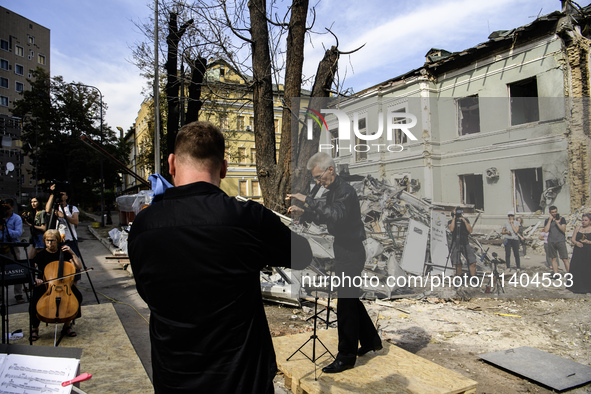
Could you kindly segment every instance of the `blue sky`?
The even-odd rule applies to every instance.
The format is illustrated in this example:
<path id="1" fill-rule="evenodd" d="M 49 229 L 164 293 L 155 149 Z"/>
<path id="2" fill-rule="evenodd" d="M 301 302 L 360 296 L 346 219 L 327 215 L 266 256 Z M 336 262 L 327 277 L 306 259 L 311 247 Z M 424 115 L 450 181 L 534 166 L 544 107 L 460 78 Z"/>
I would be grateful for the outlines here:
<path id="1" fill-rule="evenodd" d="M 424 57 L 430 48 L 442 48 L 451 52 L 460 51 L 486 41 L 490 33 L 497 30 L 504 30 L 531 23 L 539 14 L 544 15 L 560 9 L 560 0 L 496 0 L 492 2 L 469 0 L 363 0 L 323 0 L 316 5 L 316 23 L 313 31 L 324 31 L 327 26 L 339 37 L 339 48 L 345 52 L 366 44 L 361 51 L 341 57 L 339 75 L 341 80 L 346 77 L 344 86 L 359 91 L 421 66 L 424 62 Z M 131 45 L 144 39 L 132 21 L 145 20 L 151 13 L 145 0 L 0 0 L 2 6 L 50 29 L 51 33 L 51 75 L 62 75 L 66 81 L 96 86 L 102 93 L 108 108 L 105 118 L 111 127 L 121 126 L 125 131 L 133 124 L 143 99 L 142 92 L 147 82 L 139 75 L 139 71 L 131 62 Z M 308 41 L 305 56 L 304 75 L 309 77 L 314 74 L 325 48 L 335 44 L 333 36 L 326 34 Z"/>

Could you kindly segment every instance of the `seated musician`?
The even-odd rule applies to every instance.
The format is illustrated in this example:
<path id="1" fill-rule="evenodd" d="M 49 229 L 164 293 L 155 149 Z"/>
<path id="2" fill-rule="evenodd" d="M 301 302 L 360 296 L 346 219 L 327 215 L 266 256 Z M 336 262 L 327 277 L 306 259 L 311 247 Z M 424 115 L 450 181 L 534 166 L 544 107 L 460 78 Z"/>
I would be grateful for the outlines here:
<path id="1" fill-rule="evenodd" d="M 29 310 L 32 327 L 31 334 L 31 340 L 36 341 L 39 337 L 39 328 L 40 320 L 37 314 L 37 304 L 47 290 L 47 285 L 43 284 L 43 273 L 47 265 L 60 259 L 60 247 L 64 254 L 64 261 L 70 261 L 78 270 L 82 269 L 82 265 L 80 259 L 72 250 L 69 246 L 65 245 L 61 246 L 61 238 L 60 233 L 56 230 L 47 230 L 43 236 L 43 241 L 46 247 L 37 253 L 32 262 L 39 271 L 35 280 L 35 287 L 34 287 Z M 65 322 L 61 334 L 72 337 L 77 335 L 71 328 L 72 321 Z M 78 300 L 80 306 L 82 302 L 82 295 L 73 283 L 73 276 L 71 289 L 74 295 Z M 80 307 L 74 319 L 81 316 Z"/>

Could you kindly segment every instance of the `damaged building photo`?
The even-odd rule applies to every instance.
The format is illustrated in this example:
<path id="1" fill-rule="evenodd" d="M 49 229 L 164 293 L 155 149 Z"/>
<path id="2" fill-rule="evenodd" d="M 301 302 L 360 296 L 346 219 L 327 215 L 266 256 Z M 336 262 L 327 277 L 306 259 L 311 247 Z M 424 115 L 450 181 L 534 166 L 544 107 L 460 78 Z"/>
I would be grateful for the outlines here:
<path id="1" fill-rule="evenodd" d="M 300 135 L 317 126 L 320 130 L 319 149 L 332 157 L 339 173 L 356 191 L 367 238 L 365 242 L 366 260 L 361 276 L 375 280 L 361 282 L 361 293 L 384 341 L 449 366 L 474 380 L 457 389 L 442 381 L 442 392 L 545 392 L 568 390 L 591 382 L 588 297 L 577 298 L 561 284 L 541 285 L 533 281 L 551 276 L 551 267 L 544 265 L 544 242 L 540 236 L 553 205 L 567 221 L 567 239 L 580 224 L 582 213 L 591 211 L 590 190 L 591 129 L 590 90 L 591 7 L 575 7 L 565 1 L 563 11 L 538 17 L 529 24 L 509 30 L 491 32 L 487 41 L 457 53 L 435 48 L 429 49 L 423 66 L 344 98 L 331 98 L 320 104 L 301 101 L 305 111 L 294 127 Z M 293 321 L 316 316 L 310 305 L 319 304 L 326 314 L 321 328 L 336 327 L 329 314 L 338 307 L 329 283 L 321 281 L 334 273 L 333 239 L 326 227 L 283 216 L 283 221 L 309 240 L 314 257 L 313 265 L 302 271 L 278 270 L 261 275 L 263 298 L 294 306 L 307 305 L 308 314 L 294 311 Z M 428 281 L 433 278 L 454 277 L 457 273 L 450 260 L 450 233 L 448 225 L 457 206 L 474 227 L 468 244 L 475 254 L 478 286 Z M 502 229 L 510 213 L 522 218 L 528 254 L 518 271 L 505 266 Z M 530 380 L 502 379 L 477 360 L 484 360 Z M 565 370 L 549 372 L 547 362 L 564 365 Z M 517 285 L 499 281 L 500 276 L 517 278 Z M 326 198 L 326 188 L 312 193 L 316 199 Z M 569 330 L 564 339 L 556 333 Z M 308 191 L 315 188 L 311 177 Z M 354 388 L 354 380 L 345 380 Z"/>
<path id="2" fill-rule="evenodd" d="M 423 66 L 364 90 L 349 98 L 328 100 L 319 106 L 325 121 L 319 141 L 320 150 L 332 156 L 340 172 L 357 190 L 368 235 L 366 268 L 379 276 L 440 274 L 448 267 L 447 246 L 432 245 L 435 222 L 439 224 L 438 232 L 444 231 L 452 209 L 459 205 L 474 226 L 472 245 L 476 252 L 480 272 L 491 258 L 477 239 L 502 238 L 500 232 L 509 210 L 524 218 L 532 246 L 542 246 L 537 239 L 550 206 L 557 206 L 563 215 L 578 213 L 589 205 L 590 185 L 590 168 L 589 51 L 591 42 L 588 38 L 590 26 L 573 7 L 564 12 L 556 12 L 538 18 L 530 24 L 510 30 L 493 32 L 487 41 L 460 52 L 451 53 L 443 49 L 430 49 Z M 318 260 L 331 259 L 330 242 L 319 228 L 311 226 L 303 230 L 311 239 Z M 381 282 L 379 288 L 368 289 L 373 295 L 389 298 L 396 289 Z M 576 219 L 569 221 L 571 234 Z"/>

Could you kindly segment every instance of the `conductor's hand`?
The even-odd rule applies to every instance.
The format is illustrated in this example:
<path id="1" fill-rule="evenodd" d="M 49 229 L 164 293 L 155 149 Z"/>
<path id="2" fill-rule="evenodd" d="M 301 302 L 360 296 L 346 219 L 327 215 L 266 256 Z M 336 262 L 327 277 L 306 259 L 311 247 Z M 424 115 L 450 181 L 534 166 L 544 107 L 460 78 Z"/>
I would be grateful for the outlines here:
<path id="1" fill-rule="evenodd" d="M 291 199 L 295 199 L 302 202 L 305 202 L 306 198 L 307 197 L 303 194 L 301 193 L 298 193 L 294 194 L 287 194 L 286 196 L 286 200 Z"/>
<path id="2" fill-rule="evenodd" d="M 304 213 L 304 209 L 300 208 L 302 207 L 294 206 L 293 205 L 288 208 L 288 213 L 291 213 L 295 215 L 296 216 L 300 216 Z"/>

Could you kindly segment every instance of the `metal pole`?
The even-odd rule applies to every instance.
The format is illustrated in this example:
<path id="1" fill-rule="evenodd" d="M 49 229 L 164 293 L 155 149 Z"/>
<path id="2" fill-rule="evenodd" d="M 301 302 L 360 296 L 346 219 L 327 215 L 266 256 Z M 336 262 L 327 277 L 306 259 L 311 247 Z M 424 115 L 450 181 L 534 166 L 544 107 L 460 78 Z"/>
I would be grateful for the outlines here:
<path id="1" fill-rule="evenodd" d="M 159 83 L 158 38 L 159 31 L 158 26 L 158 0 L 155 0 L 155 26 L 154 33 L 155 45 L 154 43 L 155 60 L 154 71 L 155 75 L 154 80 L 154 114 L 155 118 L 154 137 L 154 170 L 156 174 L 160 174 L 161 170 L 160 157 L 160 138 L 159 133 L 160 127 L 159 104 Z"/>

